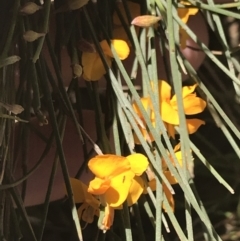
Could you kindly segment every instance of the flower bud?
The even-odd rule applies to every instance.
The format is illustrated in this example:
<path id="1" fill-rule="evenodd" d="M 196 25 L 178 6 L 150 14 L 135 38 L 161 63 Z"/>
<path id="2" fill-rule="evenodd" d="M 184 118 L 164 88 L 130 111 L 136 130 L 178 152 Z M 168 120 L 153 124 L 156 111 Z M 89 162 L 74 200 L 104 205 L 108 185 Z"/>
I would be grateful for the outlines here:
<path id="1" fill-rule="evenodd" d="M 149 27 L 155 24 L 160 20 L 161 20 L 161 17 L 160 16 L 146 15 L 142 15 L 137 17 L 132 20 L 131 24 L 141 27 Z"/>
<path id="2" fill-rule="evenodd" d="M 46 35 L 44 34 L 46 33 L 38 33 L 34 31 L 30 30 L 26 31 L 23 35 L 23 38 L 28 42 L 32 42 L 39 38 Z"/>
<path id="3" fill-rule="evenodd" d="M 21 59 L 20 57 L 16 55 L 12 55 L 12 56 L 6 58 L 2 60 L 0 60 L 0 68 L 1 68 L 8 65 L 13 64 L 16 62 L 17 62 Z"/>
<path id="4" fill-rule="evenodd" d="M 38 5 L 33 2 L 27 2 L 20 10 L 21 13 L 28 15 L 30 15 L 43 8 L 43 7 Z"/>
<path id="5" fill-rule="evenodd" d="M 82 73 L 82 66 L 78 64 L 74 64 L 72 65 L 74 77 L 75 78 L 81 77 Z"/>

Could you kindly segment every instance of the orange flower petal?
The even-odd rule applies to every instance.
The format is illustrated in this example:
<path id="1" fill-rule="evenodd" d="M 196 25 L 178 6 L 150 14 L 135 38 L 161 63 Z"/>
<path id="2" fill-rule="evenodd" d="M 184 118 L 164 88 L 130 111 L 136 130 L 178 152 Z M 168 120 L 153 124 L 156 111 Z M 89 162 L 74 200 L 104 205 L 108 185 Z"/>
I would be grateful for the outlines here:
<path id="1" fill-rule="evenodd" d="M 188 132 L 190 134 L 192 134 L 197 131 L 200 126 L 205 124 L 205 121 L 203 121 L 199 119 L 188 119 L 186 120 Z"/>
<path id="2" fill-rule="evenodd" d="M 111 49 L 107 41 L 105 40 L 104 40 L 100 42 L 100 44 L 104 54 L 110 57 L 113 57 Z"/>
<path id="3" fill-rule="evenodd" d="M 153 179 L 152 180 L 148 182 L 148 184 L 152 191 L 155 191 L 156 189 L 156 179 L 155 178 Z M 144 192 L 144 193 L 148 193 L 146 192 L 148 191 Z"/>
<path id="4" fill-rule="evenodd" d="M 190 86 L 185 86 L 182 88 L 182 92 L 183 98 L 190 94 L 194 92 L 197 86 L 197 84 Z"/>
<path id="5" fill-rule="evenodd" d="M 189 19 L 190 15 L 194 15 L 197 14 L 198 10 L 197 8 L 180 8 L 176 11 L 178 11 L 178 15 L 182 20 L 185 23 L 187 23 L 188 19 Z"/>
<path id="6" fill-rule="evenodd" d="M 86 197 L 87 191 L 87 186 L 84 184 L 79 180 L 74 178 L 70 178 L 70 183 L 72 188 L 74 200 L 75 203 L 80 203 L 84 202 Z"/>
<path id="7" fill-rule="evenodd" d="M 173 212 L 175 208 L 175 204 L 172 193 L 171 193 L 165 184 L 163 184 L 163 190 L 165 194 L 170 206 L 172 209 Z M 164 205 L 163 204 L 163 208 L 166 212 L 166 209 Z"/>
<path id="8" fill-rule="evenodd" d="M 109 155 L 100 155 L 96 156 L 89 161 L 88 166 L 91 171 L 98 177 L 103 179 L 107 177 L 118 175 L 118 174 L 128 170 L 130 170 L 131 167 L 129 162 L 126 158 L 121 156 L 113 155 L 107 154 Z"/>
<path id="9" fill-rule="evenodd" d="M 117 207 L 121 205 L 127 198 L 131 184 L 132 184 L 132 179 L 134 178 L 134 174 L 132 171 L 128 171 L 126 172 L 121 174 L 111 179 L 111 185 L 104 195 L 105 196 L 105 200 L 108 205 L 112 207 Z"/>
<path id="10" fill-rule="evenodd" d="M 135 176 L 133 180 L 132 184 L 129 190 L 129 193 L 127 199 L 128 206 L 130 206 L 136 203 L 140 196 L 143 192 L 144 188 L 144 182 L 142 178 L 137 176 Z"/>
<path id="11" fill-rule="evenodd" d="M 164 171 L 164 175 L 165 175 L 169 182 L 169 183 L 173 185 L 173 184 L 177 184 L 178 182 L 174 176 L 172 175 L 170 171 Z"/>
<path id="12" fill-rule="evenodd" d="M 85 208 L 86 209 L 88 205 L 87 203 L 82 203 L 80 207 L 79 207 L 77 211 L 79 219 L 82 219 L 82 214 Z"/>
<path id="13" fill-rule="evenodd" d="M 183 99 L 194 92 L 197 86 L 197 84 L 190 86 L 184 86 L 182 89 L 182 95 Z M 171 97 L 171 101 L 172 105 L 176 105 L 177 107 L 177 102 L 176 95 L 173 95 L 172 99 Z M 194 94 L 195 96 L 197 95 L 195 94 Z"/>
<path id="14" fill-rule="evenodd" d="M 186 96 L 183 100 L 184 110 L 186 115 L 192 115 L 200 113 L 204 110 L 206 106 L 206 102 L 202 99 L 198 97 L 197 97 L 193 94 Z"/>
<path id="15" fill-rule="evenodd" d="M 177 125 L 179 125 L 179 116 L 177 111 L 173 109 L 173 108 L 168 102 L 164 101 L 163 100 L 160 104 L 160 113 L 162 118 L 164 122 L 166 122 L 170 124 Z"/>
<path id="16" fill-rule="evenodd" d="M 93 207 L 89 206 L 88 206 L 83 210 L 82 215 L 82 220 L 88 223 L 92 223 L 94 220 L 94 218 L 96 211 Z"/>
<path id="17" fill-rule="evenodd" d="M 175 130 L 174 125 L 166 123 L 165 121 L 164 124 L 166 128 L 168 135 L 174 139 L 175 139 L 175 135 L 176 131 Z"/>
<path id="18" fill-rule="evenodd" d="M 114 217 L 114 209 L 108 205 L 105 208 L 104 216 L 102 220 L 101 225 L 99 228 L 102 230 L 105 230 L 103 231 L 109 230 L 113 223 Z"/>
<path id="19" fill-rule="evenodd" d="M 149 164 L 148 160 L 146 159 L 148 158 L 143 155 L 138 153 L 134 153 L 136 154 L 132 154 L 126 157 L 129 162 L 130 162 L 131 168 L 131 169 L 135 175 L 139 176 L 142 175 L 142 174 L 147 168 Z"/>
<path id="20" fill-rule="evenodd" d="M 171 87 L 166 81 L 160 80 L 158 84 L 158 88 L 159 92 L 160 104 L 161 102 L 162 101 L 169 101 L 171 97 Z"/>
<path id="21" fill-rule="evenodd" d="M 103 194 L 109 189 L 111 184 L 111 180 L 109 179 L 104 180 L 97 177 L 96 177 L 91 181 L 90 181 L 88 189 L 88 192 L 93 194 L 95 195 L 99 195 Z"/>
<path id="22" fill-rule="evenodd" d="M 180 28 L 179 30 L 180 40 L 180 45 L 181 49 L 182 49 L 186 48 L 187 40 L 189 39 L 189 35 L 187 33 L 184 29 Z"/>
<path id="23" fill-rule="evenodd" d="M 153 111 L 153 108 L 151 100 L 149 97 L 144 97 L 146 98 L 141 98 L 141 101 L 143 106 L 147 113 L 149 113 L 149 114 L 151 121 L 154 121 L 155 119 L 155 115 Z M 143 116 L 139 108 L 135 102 L 133 104 L 133 108 L 134 110 L 140 118 L 143 118 Z"/>
<path id="24" fill-rule="evenodd" d="M 83 52 L 82 56 L 83 74 L 83 78 L 88 81 L 94 81 L 99 80 L 105 73 L 106 75 L 106 71 L 99 55 L 96 53 Z M 105 56 L 109 67 L 111 66 L 111 60 L 109 57 Z"/>

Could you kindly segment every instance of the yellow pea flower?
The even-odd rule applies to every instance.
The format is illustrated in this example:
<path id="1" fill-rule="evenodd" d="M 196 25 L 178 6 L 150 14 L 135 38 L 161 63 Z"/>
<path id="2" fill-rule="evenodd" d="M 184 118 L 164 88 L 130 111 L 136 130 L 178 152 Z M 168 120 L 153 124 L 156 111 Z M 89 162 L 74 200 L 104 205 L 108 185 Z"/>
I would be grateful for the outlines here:
<path id="1" fill-rule="evenodd" d="M 163 172 L 165 176 L 171 185 L 177 184 L 178 182 L 176 179 L 168 169 L 168 168 L 164 159 L 162 159 L 162 166 Z M 163 192 L 164 192 L 171 208 L 174 212 L 175 205 L 173 196 L 169 189 L 167 187 L 165 183 L 162 183 Z M 179 144 L 175 146 L 174 150 L 175 156 L 181 167 L 182 165 L 182 155 L 180 150 L 179 152 L 180 144 Z M 151 178 L 151 179 L 148 184 L 150 188 L 154 191 L 156 190 L 156 180 L 155 178 Z M 148 173 L 147 171 L 148 176 L 152 176 L 151 177 L 155 176 L 149 167 Z M 173 159 L 171 155 L 169 153 L 169 157 L 173 164 Z M 163 204 L 163 209 L 166 210 L 166 209 Z M 145 192 L 146 194 L 146 191 Z"/>
<path id="2" fill-rule="evenodd" d="M 106 70 L 100 57 L 98 53 L 96 52 L 83 52 L 82 55 L 83 76 L 84 79 L 88 81 L 96 81 L 100 79 L 105 73 L 106 75 Z M 111 40 L 111 42 L 118 55 L 121 60 L 123 60 L 127 58 L 130 52 L 130 50 L 126 42 L 122 40 L 114 39 L 115 40 Z M 110 47 L 106 40 L 100 41 L 100 45 L 104 54 L 107 63 L 110 68 L 111 66 L 113 55 Z"/>
<path id="3" fill-rule="evenodd" d="M 188 20 L 191 15 L 196 15 L 198 13 L 199 9 L 197 8 L 179 8 L 177 9 L 178 15 L 184 23 L 187 23 Z M 189 3 L 184 1 L 181 1 L 181 3 L 185 5 L 189 5 Z"/>
<path id="4" fill-rule="evenodd" d="M 184 23 L 188 23 L 187 22 L 190 16 L 195 15 L 198 13 L 199 9 L 197 8 L 179 8 L 177 9 L 178 15 Z M 180 41 L 181 47 L 182 49 L 186 47 L 186 42 L 189 37 L 187 33 L 184 29 L 180 28 L 179 32 L 180 36 Z M 181 3 L 185 5 L 189 5 L 189 3 L 185 1 L 181 1 Z"/>
<path id="5" fill-rule="evenodd" d="M 140 154 L 132 154 L 126 157 L 114 155 L 106 154 L 108 155 L 99 155 L 91 159 L 88 164 L 89 169 L 95 174 L 95 178 L 89 183 L 88 192 L 95 195 L 99 195 L 101 202 L 105 207 L 105 215 L 101 223 L 103 231 L 109 229 L 112 224 L 114 212 L 114 208 L 119 208 L 123 203 L 129 196 L 130 204 L 135 202 L 136 199 L 142 194 L 137 190 L 130 190 L 130 188 L 134 189 L 134 182 L 136 181 L 135 177 L 141 175 L 147 168 L 149 163 L 147 159 L 144 155 Z M 137 188 L 141 187 L 141 183 L 135 186 Z"/>
<path id="6" fill-rule="evenodd" d="M 160 114 L 165 125 L 167 131 L 170 137 L 175 137 L 175 130 L 174 126 L 179 126 L 179 117 L 178 112 L 176 95 L 171 96 L 171 87 L 166 81 L 160 80 L 158 85 L 159 97 Z M 186 86 L 182 88 L 182 93 L 184 109 L 184 113 L 187 115 L 194 115 L 200 113 L 204 110 L 206 106 L 206 102 L 202 99 L 196 96 L 196 93 L 193 93 L 197 85 L 193 85 L 191 86 Z M 145 127 L 139 126 L 145 140 L 150 142 L 154 141 L 153 136 L 148 132 L 145 121 L 140 110 L 135 102 L 133 104 L 133 108 L 135 112 L 140 118 L 142 122 Z M 144 108 L 148 114 L 154 127 L 155 125 L 155 115 L 150 97 L 140 98 Z M 199 119 L 194 118 L 192 119 L 186 119 L 187 128 L 190 135 L 197 131 L 198 128 L 205 123 L 204 121 Z M 134 140 L 136 144 L 140 144 L 140 142 L 134 133 Z"/>
<path id="7" fill-rule="evenodd" d="M 158 85 L 159 89 L 159 93 L 160 113 L 162 118 L 166 125 L 166 128 L 170 136 L 174 138 L 175 132 L 174 126 L 179 126 L 179 117 L 178 112 L 176 95 L 171 96 L 171 86 L 165 81 L 161 80 Z M 184 111 L 185 115 L 194 115 L 200 113 L 204 110 L 206 106 L 206 102 L 202 99 L 196 96 L 196 93 L 193 93 L 197 85 L 196 84 L 191 86 L 186 86 L 182 88 L 182 92 Z M 205 122 L 201 120 L 193 118 L 195 119 L 186 119 L 186 122 L 189 134 L 196 132 L 199 127 L 203 124 L 205 124 Z"/>

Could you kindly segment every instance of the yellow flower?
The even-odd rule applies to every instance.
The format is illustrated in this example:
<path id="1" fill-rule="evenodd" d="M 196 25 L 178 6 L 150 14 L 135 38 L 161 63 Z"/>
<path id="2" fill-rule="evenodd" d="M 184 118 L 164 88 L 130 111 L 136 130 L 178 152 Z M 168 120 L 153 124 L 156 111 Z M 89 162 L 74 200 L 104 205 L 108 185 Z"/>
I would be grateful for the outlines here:
<path id="1" fill-rule="evenodd" d="M 199 9 L 197 8 L 179 8 L 177 9 L 178 15 L 184 23 L 187 23 L 188 20 L 191 15 L 196 15 L 198 13 Z M 189 5 L 189 3 L 187 2 L 182 1 L 181 3 L 185 5 Z"/>
<path id="2" fill-rule="evenodd" d="M 178 8 L 177 13 L 178 11 L 178 15 L 185 24 L 186 24 L 188 20 L 191 15 L 196 15 L 198 13 L 199 9 L 197 8 Z M 180 35 L 180 41 L 181 47 L 182 49 L 186 47 L 186 42 L 189 37 L 186 31 L 180 27 L 179 33 Z M 181 3 L 185 5 L 189 5 L 189 3 L 184 1 L 181 1 Z"/>
<path id="3" fill-rule="evenodd" d="M 176 179 L 168 169 L 168 168 L 164 159 L 162 159 L 162 166 L 163 172 L 165 176 L 171 185 L 177 184 L 178 182 Z M 173 196 L 169 189 L 167 187 L 165 183 L 162 183 L 163 192 L 164 192 L 172 210 L 174 211 L 175 205 Z M 180 147 L 180 145 L 176 145 L 174 149 L 176 159 L 177 159 L 180 165 L 181 167 L 182 165 L 182 156 L 181 151 L 178 151 Z M 152 180 L 152 177 L 148 184 L 150 188 L 154 191 L 156 190 L 156 180 L 154 177 Z M 151 169 L 147 171 L 148 176 L 155 176 Z M 173 160 L 172 156 L 169 153 L 169 157 L 173 164 L 174 163 Z M 163 204 L 163 208 L 166 212 L 166 209 L 164 205 Z M 146 194 L 146 191 L 145 192 Z"/>
<path id="4" fill-rule="evenodd" d="M 174 138 L 175 132 L 174 126 L 179 126 L 179 117 L 178 112 L 176 94 L 171 98 L 171 87 L 167 82 L 163 81 L 159 81 L 159 93 L 160 113 L 162 118 L 166 125 L 166 128 L 170 136 Z M 184 109 L 184 113 L 187 115 L 194 115 L 200 113 L 204 110 L 206 106 L 206 102 L 202 99 L 196 96 L 196 93 L 193 93 L 197 85 L 193 85 L 191 86 L 186 86 L 182 88 L 182 93 Z M 196 132 L 199 127 L 203 124 L 205 124 L 205 122 L 201 120 L 197 119 L 186 119 L 186 122 L 189 134 Z"/>
<path id="5" fill-rule="evenodd" d="M 145 188 L 145 185 L 143 179 L 139 176 L 135 176 L 133 180 L 131 187 L 130 185 L 129 193 L 127 198 L 127 202 L 128 206 L 131 206 L 136 203 L 140 196 L 143 192 Z"/>
<path id="6" fill-rule="evenodd" d="M 89 161 L 88 165 L 90 170 L 95 174 L 95 178 L 89 183 L 88 192 L 89 192 L 95 195 L 104 195 L 106 203 L 108 203 L 112 207 L 117 207 L 121 205 L 127 198 L 131 185 L 135 176 L 140 176 L 147 169 L 148 163 L 147 159 L 144 155 L 140 154 L 133 154 L 125 157 L 114 155 L 100 155 L 93 158 Z"/>
<path id="7" fill-rule="evenodd" d="M 100 155 L 93 158 L 89 161 L 88 165 L 90 170 L 95 174 L 95 178 L 89 183 L 88 192 L 95 195 L 99 195 L 101 202 L 106 208 L 106 212 L 102 222 L 102 229 L 105 230 L 109 229 L 112 224 L 113 216 L 113 208 L 119 208 L 128 197 L 129 200 L 129 204 L 135 203 L 141 194 L 138 190 L 134 190 L 134 186 L 138 189 L 142 187 L 142 192 L 143 190 L 142 184 L 136 178 L 136 176 L 140 176 L 147 169 L 148 165 L 148 160 L 144 155 L 140 154 L 133 154 L 125 157 L 107 154 L 109 155 Z"/>
<path id="8" fill-rule="evenodd" d="M 79 180 L 74 178 L 70 178 L 70 182 L 71 184 L 75 203 L 81 203 L 81 204 L 77 211 L 78 211 L 79 220 L 80 219 L 81 219 L 87 223 L 92 223 L 94 219 L 94 215 L 99 216 L 99 207 L 100 203 L 94 196 L 87 192 L 88 186 L 83 183 Z"/>
<path id="9" fill-rule="evenodd" d="M 159 89 L 159 98 L 160 114 L 165 125 L 167 131 L 170 137 L 175 137 L 175 130 L 174 126 L 179 126 L 179 117 L 177 105 L 176 94 L 171 98 L 171 86 L 165 81 L 161 80 L 158 85 Z M 193 93 L 197 85 L 191 86 L 186 86 L 182 88 L 182 93 L 184 109 L 184 113 L 187 115 L 194 115 L 200 113 L 204 110 L 206 106 L 206 102 L 202 99 L 196 96 L 196 93 Z M 135 112 L 140 118 L 142 122 L 145 127 L 139 126 L 145 140 L 150 142 L 154 141 L 153 135 L 147 131 L 146 123 L 140 110 L 135 102 L 133 104 L 133 108 Z M 148 114 L 153 125 L 155 128 L 155 115 L 150 97 L 141 98 L 142 105 Z M 206 123 L 199 119 L 194 118 L 192 119 L 186 119 L 187 128 L 189 134 L 193 134 L 202 125 Z M 134 133 L 134 140 L 136 144 L 141 144 L 139 140 Z"/>
<path id="10" fill-rule="evenodd" d="M 83 52 L 82 55 L 83 76 L 84 79 L 88 81 L 96 81 L 100 79 L 105 73 L 106 75 L 106 70 L 100 57 L 98 53 L 96 52 Z M 122 40 L 115 39 L 111 41 L 120 59 L 123 60 L 127 58 L 129 54 L 130 50 L 126 42 Z M 100 41 L 100 45 L 105 56 L 106 61 L 109 67 L 111 67 L 112 60 L 113 56 L 111 49 L 106 40 Z"/>

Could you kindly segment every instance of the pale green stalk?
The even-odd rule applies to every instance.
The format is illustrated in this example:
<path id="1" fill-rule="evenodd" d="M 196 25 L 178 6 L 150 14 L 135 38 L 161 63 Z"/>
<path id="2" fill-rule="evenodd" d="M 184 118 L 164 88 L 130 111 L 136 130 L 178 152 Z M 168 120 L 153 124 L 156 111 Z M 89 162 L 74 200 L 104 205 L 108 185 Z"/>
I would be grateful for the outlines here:
<path id="1" fill-rule="evenodd" d="M 240 14 L 236 13 L 232 11 L 225 10 L 224 8 L 220 8 L 215 6 L 211 6 L 208 4 L 198 1 L 197 2 L 193 0 L 189 0 L 190 3 L 194 6 L 198 8 L 210 11 L 217 14 L 220 14 L 231 17 L 238 19 L 240 19 Z M 220 6 L 222 5 L 217 5 Z"/>
<path id="2" fill-rule="evenodd" d="M 146 66 L 146 61 L 148 60 L 146 54 L 146 29 L 144 28 L 139 31 L 141 31 L 140 36 L 140 45 L 142 52 L 143 58 Z M 147 97 L 148 95 L 147 86 L 146 86 L 147 84 L 144 77 L 142 77 L 142 85 L 143 97 Z M 137 57 L 136 60 L 138 59 Z M 138 64 L 138 61 L 137 62 Z"/>
<path id="3" fill-rule="evenodd" d="M 212 116 L 215 121 L 216 125 L 221 129 L 223 133 L 226 137 L 226 138 L 229 142 L 235 152 L 239 158 L 240 160 L 240 151 L 239 147 L 236 142 L 232 136 L 229 131 L 221 120 L 218 114 L 214 108 L 213 108 L 211 104 L 209 104 L 209 108 L 208 108 Z"/>
<path id="4" fill-rule="evenodd" d="M 163 202 L 166 209 L 167 214 L 173 225 L 181 241 L 182 240 L 187 241 L 189 240 L 185 235 L 182 230 L 182 229 L 177 220 L 172 210 L 172 209 L 169 204 L 165 194 L 163 195 L 164 199 Z"/>
<path id="5" fill-rule="evenodd" d="M 234 194 L 234 190 L 232 188 L 219 174 L 214 168 L 206 159 L 201 153 L 199 149 L 194 145 L 195 144 L 191 142 L 190 144 L 192 151 L 196 154 L 199 159 L 206 167 L 219 182 L 226 187 L 227 191 L 228 189 L 230 193 Z"/>
<path id="6" fill-rule="evenodd" d="M 123 215 L 125 229 L 126 239 L 126 241 L 130 241 L 134 240 L 132 238 L 132 233 L 130 219 L 128 207 L 126 200 L 122 205 L 123 205 L 123 209 L 124 217 Z"/>
<path id="7" fill-rule="evenodd" d="M 222 24 L 219 15 L 213 13 L 212 16 L 214 21 L 216 25 L 216 28 L 214 28 L 215 32 L 217 31 L 221 39 L 225 56 L 227 61 L 228 67 L 230 71 L 234 76 L 235 74 L 234 66 L 240 73 L 239 68 L 239 64 L 237 61 L 233 62 L 232 58 L 227 41 Z M 239 98 L 240 90 L 239 85 L 237 84 L 233 81 L 233 85 L 238 96 Z M 208 0 L 209 5 L 215 7 L 214 1 L 212 0 Z"/>
<path id="8" fill-rule="evenodd" d="M 176 56 L 177 56 L 176 52 L 175 39 L 179 32 L 179 27 L 176 28 L 177 33 L 175 32 L 172 13 L 176 11 L 172 4 L 172 0 L 167 0 L 167 26 L 168 32 L 169 48 L 171 68 L 172 78 L 175 94 L 177 98 L 177 103 L 179 118 L 180 125 L 179 126 L 179 130 L 181 143 L 181 147 L 183 167 L 185 178 L 187 180 L 189 179 L 189 175 L 187 171 L 187 167 L 190 172 L 191 176 L 193 176 L 193 162 L 191 159 L 191 153 L 190 149 L 188 132 L 187 130 L 185 114 L 182 97 L 182 81 L 180 77 L 181 75 L 178 65 Z M 193 231 L 191 213 L 191 206 L 188 198 L 185 194 L 185 208 L 186 224 L 189 241 L 194 241 L 193 235 Z"/>
<path id="9" fill-rule="evenodd" d="M 127 109 L 129 103 L 128 102 L 125 98 L 126 98 L 119 87 L 119 85 L 115 78 L 114 74 L 113 76 L 111 69 L 110 72 L 110 74 L 112 82 L 113 88 L 118 98 L 119 102 L 125 113 L 127 117 L 138 137 L 141 143 L 145 148 L 144 148 L 147 154 L 147 155 L 151 162 L 155 170 L 159 168 L 156 168 L 155 159 L 149 147 L 143 137 L 141 131 L 140 131 L 135 119 L 134 118 L 133 114 L 132 116 L 132 111 L 129 111 L 133 108 L 131 106 L 128 108 Z M 173 190 L 171 186 L 165 176 L 162 172 L 162 171 L 158 173 L 169 189 L 173 194 Z"/>
<path id="10" fill-rule="evenodd" d="M 225 67 L 223 63 L 220 62 L 208 48 L 205 44 L 201 42 L 192 30 L 185 24 L 183 22 L 176 13 L 173 12 L 172 14 L 174 19 L 188 34 L 193 40 L 195 42 L 196 42 L 206 55 L 221 69 L 234 81 L 238 84 L 240 84 L 240 80 L 228 70 L 229 69 Z M 162 0 L 162 4 L 166 7 L 166 3 L 163 1 Z M 156 4 L 159 5 L 159 0 L 156 0 Z M 191 2 L 191 1 L 192 0 L 188 1 Z M 240 15 L 239 16 L 240 18 Z"/>
<path id="11" fill-rule="evenodd" d="M 151 223 L 154 229 L 156 228 L 156 223 L 155 218 L 153 214 L 149 204 L 146 198 L 145 199 L 145 195 L 142 195 L 141 198 L 143 201 L 143 205 L 146 212 L 149 218 L 149 220 Z"/>
<path id="12" fill-rule="evenodd" d="M 240 133 L 239 131 L 226 114 L 214 98 L 208 89 L 204 84 L 199 78 L 196 72 L 189 62 L 185 59 L 184 58 L 184 63 L 190 75 L 196 83 L 198 83 L 199 86 L 204 93 L 215 108 L 219 114 L 227 124 L 229 127 L 237 137 L 238 138 L 240 139 Z"/>

